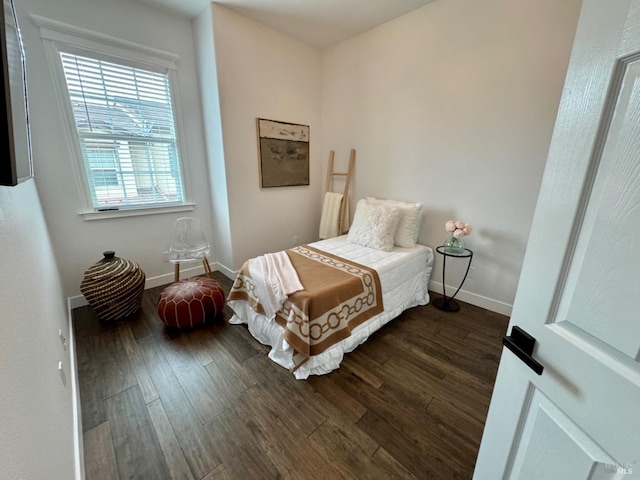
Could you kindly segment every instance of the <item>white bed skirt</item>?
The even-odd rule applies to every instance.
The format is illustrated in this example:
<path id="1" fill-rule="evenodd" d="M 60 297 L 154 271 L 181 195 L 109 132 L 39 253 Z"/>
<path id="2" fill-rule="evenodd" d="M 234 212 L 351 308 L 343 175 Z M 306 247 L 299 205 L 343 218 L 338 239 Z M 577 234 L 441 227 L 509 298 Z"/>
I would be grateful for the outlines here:
<path id="1" fill-rule="evenodd" d="M 313 243 L 311 246 L 373 268 L 378 272 L 382 288 L 384 311 L 368 320 L 354 329 L 350 336 L 337 343 L 322 353 L 313 356 L 293 373 L 297 379 L 305 379 L 310 375 L 326 374 L 339 367 L 344 355 L 366 341 L 368 337 L 408 308 L 429 303 L 428 285 L 433 267 L 433 251 L 428 247 L 419 244 L 414 248 L 405 248 L 395 247 L 392 252 L 384 252 L 346 242 L 346 235 Z M 233 324 L 247 324 L 249 332 L 260 342 L 271 347 L 269 358 L 286 369 L 293 369 L 293 350 L 283 338 L 284 328 L 251 309 L 246 301 L 229 301 L 228 304 L 235 313 L 229 322 Z"/>

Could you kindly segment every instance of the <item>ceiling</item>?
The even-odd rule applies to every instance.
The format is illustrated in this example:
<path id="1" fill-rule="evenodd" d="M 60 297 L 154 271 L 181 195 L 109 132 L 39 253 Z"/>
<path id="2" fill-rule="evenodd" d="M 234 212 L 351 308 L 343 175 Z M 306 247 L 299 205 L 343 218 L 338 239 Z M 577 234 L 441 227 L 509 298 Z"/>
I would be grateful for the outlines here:
<path id="1" fill-rule="evenodd" d="M 427 4 L 435 0 L 221 0 L 214 2 L 223 5 L 243 15 L 320 49 L 326 48 L 359 34 Z M 195 17 L 209 4 L 209 0 L 137 0 L 191 18 Z"/>

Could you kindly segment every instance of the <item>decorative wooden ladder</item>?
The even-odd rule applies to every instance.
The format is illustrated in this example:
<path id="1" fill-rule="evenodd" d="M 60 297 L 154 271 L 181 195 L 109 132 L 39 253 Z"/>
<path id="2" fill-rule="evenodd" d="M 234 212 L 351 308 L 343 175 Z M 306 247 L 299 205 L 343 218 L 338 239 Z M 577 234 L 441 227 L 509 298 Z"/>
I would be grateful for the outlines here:
<path id="1" fill-rule="evenodd" d="M 343 195 L 343 199 L 341 204 L 339 216 L 338 229 L 340 235 L 344 230 L 344 222 L 347 203 L 347 197 L 354 164 L 355 162 L 355 156 L 356 152 L 355 149 L 351 149 L 347 172 L 334 172 L 334 160 L 335 152 L 331 149 L 329 156 L 325 192 L 331 192 L 333 177 L 339 176 L 340 177 L 346 177 L 345 180 Z"/>

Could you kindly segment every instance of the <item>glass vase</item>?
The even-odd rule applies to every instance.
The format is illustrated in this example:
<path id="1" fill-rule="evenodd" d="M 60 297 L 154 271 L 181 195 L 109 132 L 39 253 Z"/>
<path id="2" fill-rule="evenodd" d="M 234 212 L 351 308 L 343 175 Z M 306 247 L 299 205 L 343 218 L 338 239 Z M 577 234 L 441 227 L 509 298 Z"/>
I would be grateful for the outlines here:
<path id="1" fill-rule="evenodd" d="M 459 255 L 465 253 L 465 244 L 463 238 L 459 237 L 452 236 L 444 242 L 445 252 L 451 254 L 455 255 Z"/>

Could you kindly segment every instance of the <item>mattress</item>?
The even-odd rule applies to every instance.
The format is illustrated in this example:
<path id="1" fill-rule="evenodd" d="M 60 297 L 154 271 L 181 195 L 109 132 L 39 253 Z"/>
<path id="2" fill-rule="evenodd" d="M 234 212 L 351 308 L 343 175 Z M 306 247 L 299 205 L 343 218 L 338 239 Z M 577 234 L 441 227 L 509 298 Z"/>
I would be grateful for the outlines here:
<path id="1" fill-rule="evenodd" d="M 413 248 L 394 247 L 392 251 L 386 252 L 349 243 L 345 235 L 309 244 L 313 247 L 375 269 L 380 279 L 383 297 L 384 311 L 363 323 L 354 329 L 350 336 L 340 341 L 322 353 L 311 357 L 293 372 L 297 379 L 304 379 L 311 375 L 326 374 L 339 367 L 344 355 L 366 341 L 368 337 L 408 308 L 429 303 L 428 285 L 433 265 L 433 250 L 421 244 Z M 269 358 L 285 368 L 292 369 L 294 365 L 292 348 L 283 338 L 284 329 L 275 322 L 252 310 L 247 302 L 232 300 L 227 303 L 235 313 L 229 322 L 233 324 L 247 324 L 250 333 L 260 342 L 271 347 Z"/>

